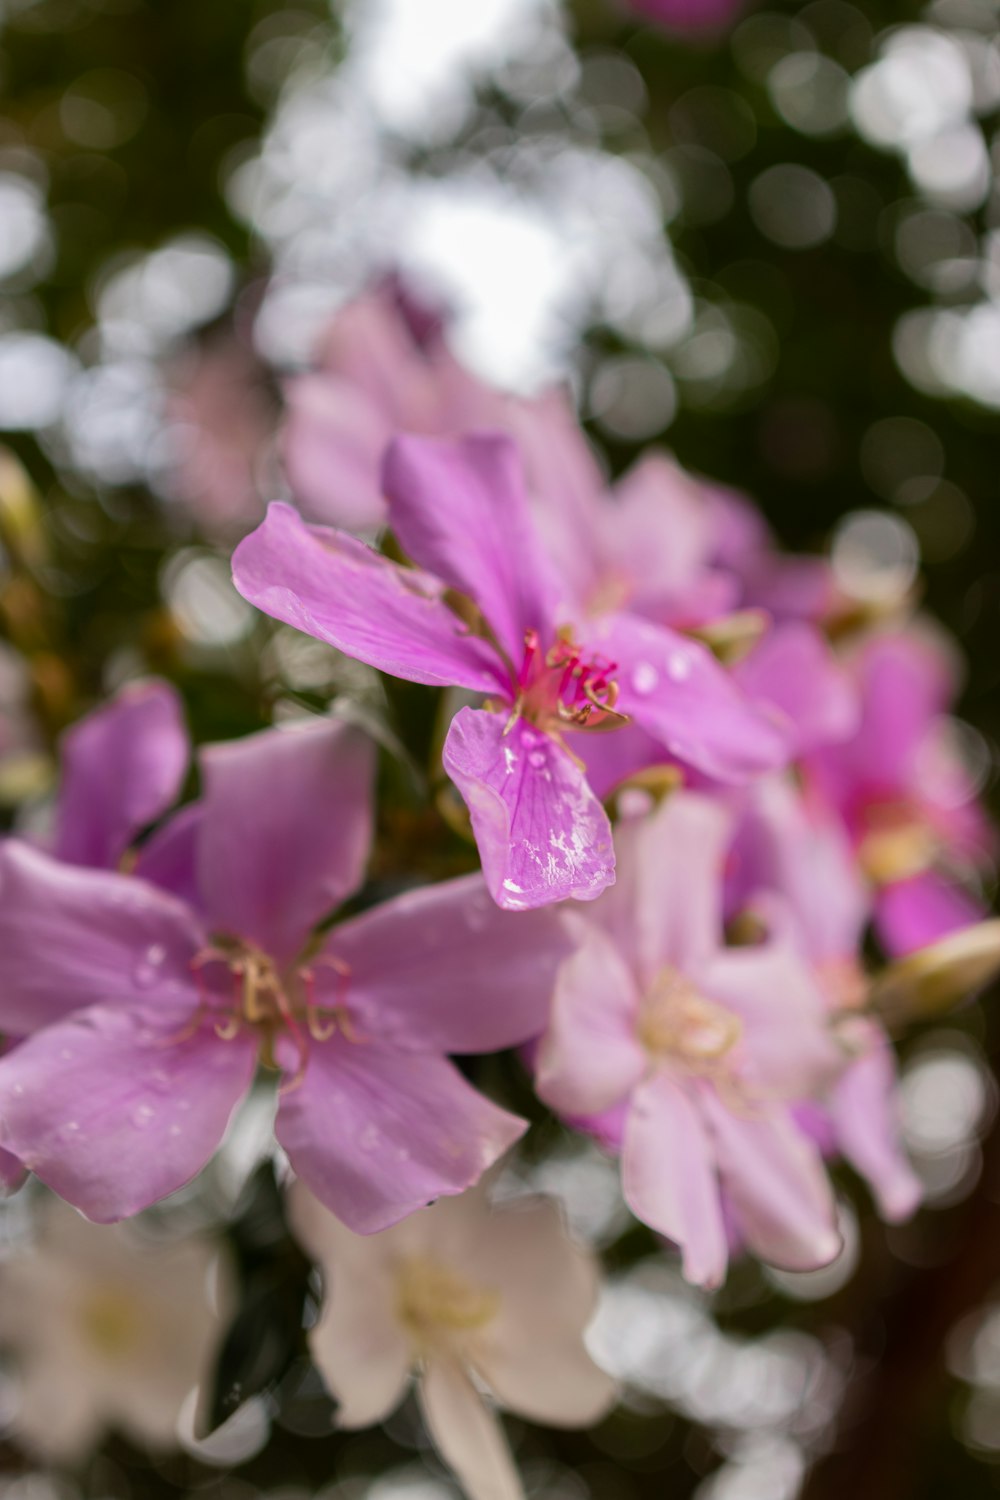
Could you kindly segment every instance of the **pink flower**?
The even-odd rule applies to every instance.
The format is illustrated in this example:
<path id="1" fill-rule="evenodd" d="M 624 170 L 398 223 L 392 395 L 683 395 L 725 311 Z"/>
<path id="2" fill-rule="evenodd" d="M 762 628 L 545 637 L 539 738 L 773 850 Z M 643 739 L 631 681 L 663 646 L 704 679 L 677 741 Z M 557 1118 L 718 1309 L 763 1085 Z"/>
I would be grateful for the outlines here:
<path id="1" fill-rule="evenodd" d="M 412 892 L 347 921 L 313 941 L 314 927 L 361 883 L 371 836 L 372 745 L 358 730 L 335 721 L 315 721 L 295 730 L 272 730 L 202 752 L 203 798 L 168 823 L 143 849 L 144 877 L 72 866 L 12 839 L 0 850 L 0 1029 L 25 1039 L 0 1062 L 0 1143 L 58 1193 L 98 1222 L 125 1218 L 187 1183 L 213 1154 L 261 1059 L 284 1077 L 275 1132 L 299 1175 L 359 1233 L 383 1227 L 442 1193 L 461 1192 L 523 1131 L 524 1124 L 474 1091 L 444 1055 L 513 1046 L 542 1029 L 555 967 L 566 948 L 557 916 L 541 913 L 516 921 L 495 908 L 478 876 Z"/>
<path id="2" fill-rule="evenodd" d="M 725 1204 L 745 1242 L 764 1259 L 789 1268 L 816 1267 L 837 1253 L 833 1198 L 819 1152 L 800 1134 L 791 1106 L 829 1084 L 844 1060 L 828 1030 L 822 994 L 789 944 L 776 939 L 758 947 L 723 947 L 722 874 L 732 823 L 721 805 L 699 794 L 679 792 L 667 798 L 654 815 L 622 824 L 618 831 L 619 879 L 614 889 L 588 910 L 585 939 L 559 971 L 550 1025 L 537 1054 L 539 1096 L 567 1116 L 621 1115 L 624 1193 L 635 1215 L 681 1246 L 685 1276 L 708 1287 L 720 1284 L 728 1261 Z"/>
<path id="3" fill-rule="evenodd" d="M 807 760 L 808 783 L 845 821 L 862 866 L 877 889 L 875 917 L 880 938 L 890 955 L 909 953 L 982 918 L 982 906 L 968 890 L 969 878 L 987 865 L 994 837 L 977 802 L 974 782 L 954 747 L 947 717 L 956 688 L 949 658 L 929 634 L 895 629 L 869 636 L 848 660 L 862 700 L 862 717 L 857 733 L 844 743 L 819 750 Z"/>
<path id="4" fill-rule="evenodd" d="M 399 567 L 343 533 L 306 526 L 289 506 L 273 505 L 264 524 L 241 544 L 234 555 L 234 580 L 239 591 L 260 609 L 390 674 L 433 685 L 456 685 L 486 697 L 484 709 L 462 708 L 452 721 L 443 752 L 444 767 L 466 799 L 489 890 L 500 905 L 520 910 L 568 898 L 592 900 L 613 880 L 614 857 L 608 820 L 567 740 L 585 730 L 616 727 L 626 715 L 670 753 L 721 779 L 738 780 L 785 761 L 786 739 L 770 714 L 752 708 L 705 647 L 636 615 L 616 612 L 594 620 L 577 617 L 564 601 L 567 591 L 534 532 L 514 444 L 502 436 L 478 435 L 454 443 L 402 437 L 388 451 L 384 482 L 393 533 L 420 570 Z"/>
<path id="5" fill-rule="evenodd" d="M 386 285 L 352 302 L 337 314 L 323 338 L 318 369 L 288 381 L 285 390 L 288 412 L 283 438 L 284 461 L 295 500 L 307 516 L 357 533 L 376 532 L 385 522 L 385 504 L 380 483 L 383 453 L 398 431 L 434 436 L 456 435 L 471 427 L 502 424 L 505 398 L 479 381 L 459 364 L 447 347 L 439 320 L 430 318 L 394 285 Z"/>
<path id="6" fill-rule="evenodd" d="M 729 904 L 737 912 L 765 893 L 781 898 L 781 914 L 798 949 L 812 966 L 834 1018 L 839 1020 L 850 1061 L 826 1098 L 810 1106 L 809 1118 L 816 1118 L 841 1153 L 871 1185 L 883 1216 L 893 1222 L 909 1217 L 921 1198 L 920 1186 L 900 1143 L 894 1052 L 883 1029 L 872 1017 L 860 1013 L 867 1003 L 868 985 L 861 963 L 862 938 L 871 914 L 871 896 L 854 858 L 849 840 L 837 817 L 806 801 L 790 780 L 775 777 L 763 779 L 750 790 L 730 861 Z"/>

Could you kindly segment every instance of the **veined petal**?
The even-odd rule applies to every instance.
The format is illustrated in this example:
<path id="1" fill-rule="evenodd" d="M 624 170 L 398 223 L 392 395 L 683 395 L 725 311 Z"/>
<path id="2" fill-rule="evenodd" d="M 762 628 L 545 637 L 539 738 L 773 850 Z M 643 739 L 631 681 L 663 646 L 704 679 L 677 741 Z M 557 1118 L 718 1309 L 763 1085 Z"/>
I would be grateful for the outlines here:
<path id="1" fill-rule="evenodd" d="M 393 676 L 431 685 L 455 685 L 483 692 L 505 690 L 507 677 L 493 649 L 472 635 L 443 600 L 444 584 L 425 573 L 396 566 L 351 536 L 328 528 L 308 526 L 290 506 L 276 502 L 269 507 L 265 521 L 238 545 L 233 558 L 233 578 L 239 592 L 262 611 Z"/>
<path id="2" fill-rule="evenodd" d="M 638 1218 L 681 1247 L 684 1276 L 694 1284 L 710 1288 L 722 1284 L 728 1260 L 728 1248 L 712 1146 L 697 1103 L 685 1087 L 661 1069 L 635 1092 L 626 1121 L 623 1155 L 623 1188 L 626 1201 Z"/>
<path id="3" fill-rule="evenodd" d="M 470 1500 L 524 1500 L 524 1493 L 499 1418 L 488 1406 L 459 1362 L 447 1356 L 438 1356 L 430 1360 L 418 1387 L 418 1399 L 429 1433 L 438 1452 L 453 1471 Z"/>
<path id="4" fill-rule="evenodd" d="M 733 1114 L 712 1088 L 704 1089 L 703 1106 L 712 1137 L 723 1187 L 734 1207 L 741 1232 L 750 1248 L 766 1262 L 788 1270 L 810 1270 L 832 1262 L 840 1248 L 833 1192 L 819 1151 L 800 1133 L 789 1114 L 778 1110 L 767 1115 Z"/>
<path id="5" fill-rule="evenodd" d="M 499 434 L 478 434 L 456 440 L 440 440 L 410 436 L 396 438 L 386 454 L 383 486 L 388 497 L 390 526 L 403 548 L 416 563 L 475 601 L 514 666 L 520 663 L 526 630 L 533 629 L 548 637 L 556 598 L 528 507 L 518 451 L 512 440 Z"/>
<path id="6" fill-rule="evenodd" d="M 205 939 L 193 914 L 178 900 L 137 878 L 67 865 L 13 839 L 0 848 L 0 1026 L 5 1032 L 23 1036 L 94 1003 L 145 1004 L 153 987 L 167 985 L 164 1002 L 176 1017 L 194 995 L 189 962 Z"/>
<path id="7" fill-rule="evenodd" d="M 446 1059 L 367 1042 L 353 1044 L 338 1034 L 326 1042 L 312 1044 L 304 1077 L 281 1097 L 275 1131 L 297 1175 L 334 1214 L 357 1233 L 370 1234 L 386 1228 L 443 1194 L 456 1194 L 472 1184 L 523 1133 L 527 1123 L 499 1108 L 471 1087 Z"/>
<path id="8" fill-rule="evenodd" d="M 113 868 L 140 830 L 163 814 L 177 797 L 188 764 L 189 746 L 179 695 L 166 681 L 148 681 L 128 685 L 110 702 L 75 724 L 64 736 L 61 745 L 62 777 L 56 817 L 55 854 L 66 862 L 98 868 Z"/>
<path id="9" fill-rule="evenodd" d="M 538 1035 L 545 1027 L 558 964 L 573 947 L 560 914 L 550 911 L 515 914 L 498 909 L 479 874 L 411 891 L 334 928 L 324 951 L 347 968 L 345 997 L 351 1023 L 362 1037 L 372 1036 L 400 1048 L 458 1053 L 486 1052 L 512 1046 Z M 314 967 L 317 998 L 338 988 L 338 973 L 321 959 Z"/>
<path id="10" fill-rule="evenodd" d="M 288 961 L 298 953 L 315 924 L 361 885 L 371 843 L 373 818 L 372 799 L 375 745 L 361 730 L 341 720 L 317 718 L 300 726 L 271 729 L 234 741 L 207 746 L 200 755 L 204 788 L 198 850 L 199 885 L 212 928 L 249 939 L 278 961 Z"/>
<path id="11" fill-rule="evenodd" d="M 622 614 L 594 620 L 588 627 L 587 646 L 598 647 L 619 666 L 614 675 L 620 689 L 616 707 L 653 735 L 671 753 L 711 777 L 737 783 L 785 764 L 789 757 L 787 735 L 780 720 L 766 706 L 754 705 L 706 647 L 668 628 L 633 615 Z"/>
<path id="12" fill-rule="evenodd" d="M 541 1042 L 536 1059 L 536 1088 L 540 1098 L 565 1115 L 600 1114 L 620 1100 L 639 1082 L 648 1064 L 634 1033 L 640 999 L 635 980 L 609 937 L 590 923 L 580 947 L 560 968 L 554 996 L 549 1028 Z"/>
<path id="13" fill-rule="evenodd" d="M 504 715 L 464 707 L 453 719 L 444 748 L 443 765 L 468 805 L 487 884 L 496 903 L 510 910 L 521 910 L 567 899 L 592 900 L 614 880 L 614 852 L 608 818 L 573 757 L 549 736 L 536 731 L 518 720 L 506 734 Z"/>
<path id="14" fill-rule="evenodd" d="M 184 1185 L 201 1170 L 220 1142 L 234 1108 L 251 1083 L 256 1059 L 256 1040 L 243 1035 L 223 1042 L 207 1024 L 180 1040 L 174 999 L 150 989 L 145 1007 L 93 1006 L 31 1036 L 0 1061 L 0 1142 L 53 1190 L 98 1223 L 129 1217 Z"/>

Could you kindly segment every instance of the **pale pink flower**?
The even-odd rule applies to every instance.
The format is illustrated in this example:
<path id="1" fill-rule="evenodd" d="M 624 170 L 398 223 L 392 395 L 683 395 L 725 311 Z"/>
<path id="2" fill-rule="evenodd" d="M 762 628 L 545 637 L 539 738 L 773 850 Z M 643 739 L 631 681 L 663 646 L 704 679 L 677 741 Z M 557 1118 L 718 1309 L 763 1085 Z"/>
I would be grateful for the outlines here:
<path id="1" fill-rule="evenodd" d="M 229 1286 L 225 1263 L 210 1240 L 194 1236 L 177 1243 L 150 1244 L 125 1228 L 95 1226 L 55 1198 L 40 1203 L 38 1239 L 4 1259 L 0 1280 L 0 1345 L 13 1357 L 20 1400 L 14 1424 L 16 1440 L 45 1459 L 61 1462 L 82 1461 L 111 1430 L 135 1442 L 162 1450 L 175 1446 L 178 1417 L 189 1393 L 210 1377 L 223 1325 Z"/>
<path id="2" fill-rule="evenodd" d="M 382 1421 L 397 1407 L 413 1378 L 430 1437 L 472 1500 L 519 1500 L 523 1491 L 495 1409 L 500 1407 L 539 1424 L 570 1427 L 588 1426 L 604 1415 L 614 1400 L 614 1383 L 589 1357 L 582 1338 L 598 1297 L 598 1269 L 595 1259 L 568 1239 L 555 1204 L 545 1199 L 519 1199 L 491 1209 L 483 1185 L 444 1201 L 373 1237 L 359 1238 L 331 1215 L 300 1183 L 290 1190 L 291 1227 L 324 1273 L 324 1309 L 309 1338 L 312 1357 L 339 1406 L 338 1425 L 352 1430 Z"/>
<path id="3" fill-rule="evenodd" d="M 771 1263 L 798 1270 L 825 1264 L 838 1252 L 833 1196 L 818 1151 L 799 1132 L 791 1106 L 827 1087 L 845 1061 L 828 1028 L 824 1000 L 809 970 L 789 944 L 778 937 L 759 946 L 724 947 L 722 918 L 723 868 L 732 825 L 724 806 L 698 793 L 678 792 L 667 798 L 653 816 L 625 821 L 617 830 L 618 882 L 580 917 L 584 941 L 559 970 L 549 1029 L 538 1048 L 537 1085 L 541 1097 L 567 1117 L 608 1116 L 621 1133 L 624 1195 L 636 1216 L 681 1246 L 685 1276 L 708 1287 L 720 1284 L 727 1264 L 727 1215 L 751 1249 Z"/>

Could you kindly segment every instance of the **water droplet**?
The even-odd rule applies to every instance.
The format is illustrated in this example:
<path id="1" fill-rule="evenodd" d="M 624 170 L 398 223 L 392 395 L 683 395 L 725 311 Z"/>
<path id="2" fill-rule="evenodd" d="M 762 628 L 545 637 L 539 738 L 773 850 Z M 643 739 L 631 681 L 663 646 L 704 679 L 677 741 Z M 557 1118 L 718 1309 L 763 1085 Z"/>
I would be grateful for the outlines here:
<path id="1" fill-rule="evenodd" d="M 60 1050 L 59 1056 L 61 1060 L 68 1061 L 72 1060 L 74 1054 L 70 1048 L 65 1047 Z"/>
<path id="2" fill-rule="evenodd" d="M 153 1070 L 150 1076 L 151 1081 L 159 1085 L 164 1085 L 168 1084 L 170 1080 L 169 1075 L 163 1068 L 158 1068 Z"/>
<path id="3" fill-rule="evenodd" d="M 66 1131 L 72 1133 L 78 1132 L 80 1127 L 78 1121 L 68 1121 L 65 1127 Z"/>
<path id="4" fill-rule="evenodd" d="M 540 743 L 541 735 L 535 730 L 529 727 L 524 727 L 521 732 L 521 742 L 524 747 L 530 748 Z"/>
<path id="5" fill-rule="evenodd" d="M 410 1159 L 411 1153 L 409 1149 L 404 1146 L 400 1146 L 397 1150 L 396 1154 L 397 1158 L 400 1162 L 405 1162 Z"/>
<path id="6" fill-rule="evenodd" d="M 189 1099 L 185 1097 L 181 1097 L 176 1102 L 176 1107 L 178 1111 L 188 1111 L 191 1107 L 191 1103 Z"/>
<path id="7" fill-rule="evenodd" d="M 374 1124 L 370 1123 L 363 1129 L 358 1138 L 358 1143 L 361 1149 L 368 1151 L 373 1150 L 380 1142 L 381 1138 L 379 1130 Z"/>
<path id="8" fill-rule="evenodd" d="M 20 1084 L 13 1084 L 11 1092 L 16 1097 L 21 1097 L 24 1093 L 24 1087 Z"/>
<path id="9" fill-rule="evenodd" d="M 141 1104 L 133 1111 L 132 1118 L 132 1123 L 139 1127 L 145 1127 L 155 1116 L 156 1112 L 154 1108 L 147 1104 Z"/>
<path id="10" fill-rule="evenodd" d="M 546 764 L 546 757 L 543 751 L 535 750 L 530 753 L 528 757 L 529 763 L 535 769 L 542 769 Z"/>
<path id="11" fill-rule="evenodd" d="M 137 964 L 133 973 L 133 980 L 138 988 L 148 988 L 156 982 L 158 975 L 157 968 L 144 960 Z"/>
<path id="12" fill-rule="evenodd" d="M 641 662 L 634 668 L 631 678 L 632 686 L 635 692 L 644 696 L 653 692 L 659 683 L 659 673 L 656 667 L 648 662 Z"/>
<path id="13" fill-rule="evenodd" d="M 670 652 L 667 662 L 667 673 L 675 681 L 682 681 L 690 675 L 692 663 L 689 655 L 680 649 Z"/>
<path id="14" fill-rule="evenodd" d="M 172 1137 L 179 1137 L 182 1133 L 182 1127 L 178 1124 L 174 1123 L 169 1127 L 168 1134 Z"/>

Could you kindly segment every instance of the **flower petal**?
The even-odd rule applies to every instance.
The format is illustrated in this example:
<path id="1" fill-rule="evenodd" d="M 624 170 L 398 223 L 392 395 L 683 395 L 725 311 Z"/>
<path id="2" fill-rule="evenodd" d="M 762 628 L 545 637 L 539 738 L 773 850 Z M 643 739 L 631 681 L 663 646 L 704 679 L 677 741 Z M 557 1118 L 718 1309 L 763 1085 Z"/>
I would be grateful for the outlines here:
<path id="1" fill-rule="evenodd" d="M 373 1255 L 371 1238 L 357 1236 L 337 1220 L 300 1182 L 294 1182 L 286 1198 L 292 1232 L 311 1257 L 319 1262 L 325 1280 L 321 1315 L 308 1334 L 310 1354 L 338 1405 L 337 1426 L 353 1430 L 384 1420 L 401 1401 L 408 1382 L 412 1360 L 410 1344 L 396 1311 L 395 1269 L 390 1260 Z"/>
<path id="2" fill-rule="evenodd" d="M 523 657 L 525 632 L 531 628 L 549 636 L 554 605 L 553 587 L 528 507 L 517 447 L 501 434 L 478 434 L 451 441 L 407 436 L 396 439 L 387 452 L 383 475 L 391 528 L 405 551 L 416 563 L 475 601 L 516 669 Z"/>
<path id="3" fill-rule="evenodd" d="M 184 806 L 172 816 L 142 845 L 135 863 L 134 874 L 177 897 L 202 916 L 204 912 L 198 878 L 198 847 L 204 810 L 202 802 L 198 801 Z"/>
<path id="4" fill-rule="evenodd" d="M 599 1283 L 596 1259 L 570 1241 L 557 1206 L 551 1200 L 522 1198 L 485 1218 L 473 1265 L 479 1282 L 502 1288 L 498 1311 L 475 1358 L 476 1369 L 504 1407 L 537 1423 L 571 1427 L 588 1425 L 600 1419 L 614 1400 L 615 1384 L 594 1362 L 585 1349 L 583 1334 L 597 1304 Z"/>
<path id="5" fill-rule="evenodd" d="M 408 892 L 336 927 L 324 951 L 348 967 L 346 1002 L 352 1024 L 362 1037 L 374 1036 L 397 1047 L 457 1053 L 488 1052 L 525 1042 L 545 1028 L 558 965 L 572 947 L 560 914 L 550 911 L 515 914 L 498 909 L 479 874 Z M 329 988 L 336 989 L 337 973 L 319 961 L 314 970 L 318 998 Z"/>
<path id="6" fill-rule="evenodd" d="M 983 920 L 988 914 L 982 903 L 957 883 L 932 870 L 908 879 L 892 883 L 877 893 L 875 905 L 875 924 L 880 942 L 888 955 L 895 958 L 904 956 Z"/>
<path id="7" fill-rule="evenodd" d="M 394 430 L 385 413 L 353 382 L 326 372 L 306 374 L 288 382 L 285 388 L 287 418 L 282 436 L 282 451 L 291 491 L 304 513 L 311 518 L 355 532 L 375 532 L 384 524 L 386 507 L 379 480 L 381 459 Z"/>
<path id="8" fill-rule="evenodd" d="M 221 1139 L 234 1108 L 251 1083 L 256 1059 L 256 1043 L 245 1035 L 224 1043 L 208 1025 L 180 1040 L 174 999 L 159 1010 L 161 996 L 151 989 L 146 1007 L 93 1006 L 30 1037 L 0 1061 L 0 1140 L 48 1186 L 96 1222 L 110 1222 L 130 1216 L 183 1186 L 205 1165 Z"/>
<path id="9" fill-rule="evenodd" d="M 0 1028 L 14 1035 L 24 1035 L 63 1018 L 70 1012 L 96 1003 L 145 1004 L 153 986 L 168 980 L 174 1013 L 194 996 L 188 964 L 204 940 L 192 912 L 171 896 L 137 878 L 69 866 L 12 839 L 0 849 L 0 881 L 4 895 L 0 907 Z"/>
<path id="10" fill-rule="evenodd" d="M 710 1288 L 721 1284 L 727 1267 L 728 1249 L 712 1147 L 698 1104 L 686 1088 L 661 1070 L 636 1090 L 626 1121 L 623 1155 L 623 1188 L 626 1201 L 638 1218 L 676 1243 L 681 1248 L 685 1278 L 695 1284 Z"/>
<path id="11" fill-rule="evenodd" d="M 723 936 L 723 870 L 733 820 L 723 803 L 698 793 L 679 791 L 666 796 L 651 815 L 622 819 L 616 827 L 616 884 L 594 911 L 644 985 L 649 985 L 665 964 L 690 975 L 715 954 Z"/>
<path id="12" fill-rule="evenodd" d="M 369 1043 L 352 1044 L 338 1034 L 327 1042 L 312 1045 L 304 1077 L 281 1096 L 275 1131 L 296 1173 L 325 1205 L 356 1233 L 371 1234 L 388 1227 L 440 1195 L 457 1193 L 469 1186 L 525 1131 L 525 1122 L 499 1108 L 472 1088 L 446 1059 Z"/>
<path id="13" fill-rule="evenodd" d="M 233 556 L 233 577 L 238 591 L 261 610 L 393 676 L 434 685 L 453 685 L 490 693 L 506 687 L 506 677 L 493 649 L 471 636 L 443 599 L 444 585 L 427 574 L 394 565 L 348 534 L 306 524 L 289 505 L 272 503 L 262 524 L 239 544 Z"/>
<path id="14" fill-rule="evenodd" d="M 750 699 L 774 706 L 787 717 L 793 755 L 809 754 L 824 745 L 842 742 L 856 732 L 860 722 L 861 703 L 856 687 L 818 630 L 803 622 L 792 622 L 774 627 L 745 659 L 736 665 L 733 675 Z"/>
<path id="15" fill-rule="evenodd" d="M 741 1233 L 752 1250 L 766 1262 L 787 1270 L 807 1270 L 826 1265 L 836 1257 L 841 1245 L 832 1190 L 819 1152 L 797 1129 L 790 1116 L 781 1111 L 766 1115 L 733 1114 L 712 1088 L 704 1090 L 703 1105 L 711 1132 L 723 1187 L 735 1211 Z"/>
<path id="16" fill-rule="evenodd" d="M 922 1188 L 902 1148 L 896 1109 L 897 1099 L 894 1055 L 886 1039 L 874 1028 L 871 1049 L 846 1070 L 831 1098 L 831 1107 L 838 1144 L 844 1156 L 871 1185 L 883 1217 L 893 1223 L 909 1217 L 921 1201 Z"/>
<path id="17" fill-rule="evenodd" d="M 510 910 L 521 910 L 567 899 L 592 900 L 614 880 L 614 853 L 608 819 L 575 759 L 551 738 L 517 721 L 506 734 L 504 715 L 464 707 L 453 719 L 444 748 L 443 765 L 468 805 L 488 887 L 496 903 Z"/>
<path id="18" fill-rule="evenodd" d="M 443 1354 L 429 1360 L 418 1389 L 419 1403 L 434 1446 L 456 1475 L 470 1500 L 524 1500 L 524 1492 L 499 1419 L 489 1407 L 457 1360 Z"/>
<path id="19" fill-rule="evenodd" d="M 372 799 L 375 753 L 373 740 L 345 721 L 318 718 L 296 727 L 271 729 L 238 740 L 209 746 L 202 750 L 203 812 L 198 849 L 199 883 L 212 928 L 249 939 L 278 961 L 288 961 L 298 953 L 315 924 L 361 885 L 370 848 L 373 818 Z"/>
<path id="20" fill-rule="evenodd" d="M 617 664 L 618 708 L 657 738 L 670 753 L 710 776 L 728 782 L 739 782 L 788 762 L 787 733 L 770 709 L 753 703 L 706 647 L 668 628 L 632 615 L 621 614 L 595 620 L 588 629 L 587 646 L 598 647 Z"/>
<path id="21" fill-rule="evenodd" d="M 608 936 L 589 923 L 582 944 L 560 969 L 554 995 L 549 1028 L 541 1042 L 536 1059 L 536 1088 L 540 1098 L 562 1113 L 572 1115 L 600 1113 L 620 1100 L 639 1082 L 648 1061 L 634 1034 L 639 997 L 635 980 Z"/>
<path id="22" fill-rule="evenodd" d="M 182 707 L 176 691 L 164 681 L 135 682 L 121 690 L 112 701 L 80 721 L 65 734 L 61 747 L 62 780 L 57 810 L 55 854 L 68 863 L 113 869 L 138 832 L 166 811 L 178 794 L 188 766 L 189 748 Z"/>
<path id="23" fill-rule="evenodd" d="M 804 1099 L 828 1086 L 843 1070 L 845 1056 L 829 1028 L 826 1001 L 811 971 L 780 935 L 761 944 L 721 949 L 693 977 L 705 995 L 736 1014 L 744 1025 L 740 1048 L 750 1067 L 749 1085 L 792 1101 Z"/>

